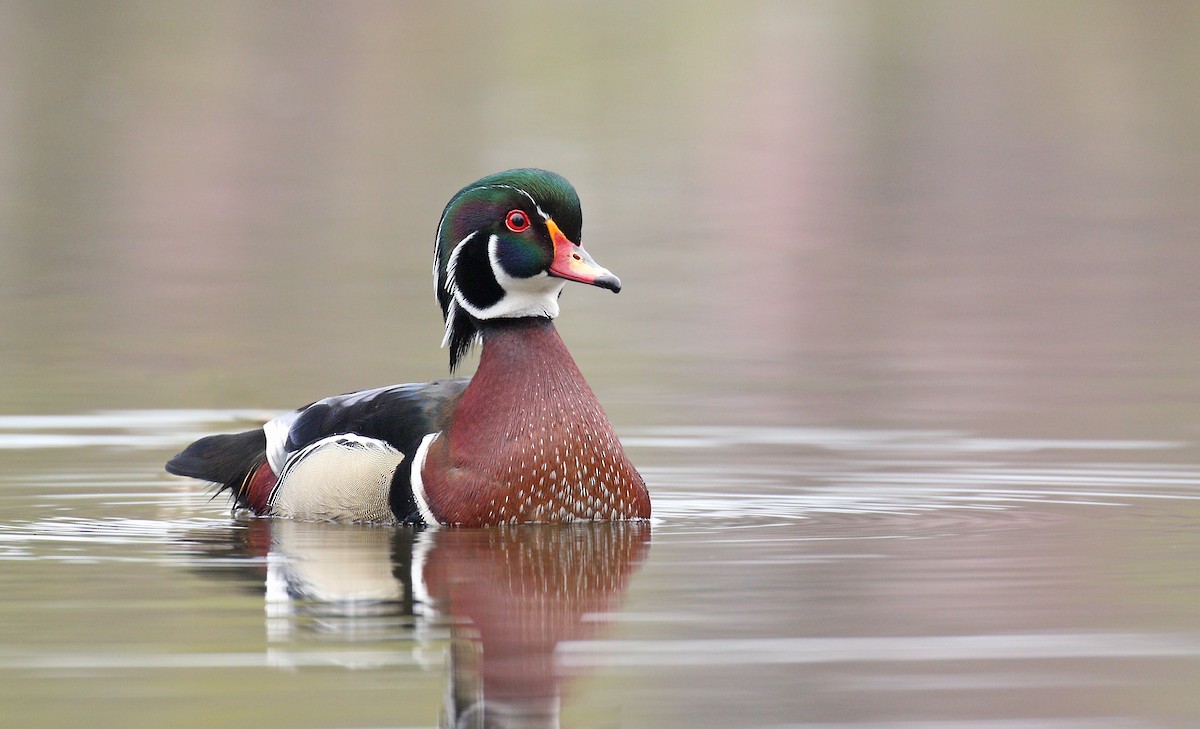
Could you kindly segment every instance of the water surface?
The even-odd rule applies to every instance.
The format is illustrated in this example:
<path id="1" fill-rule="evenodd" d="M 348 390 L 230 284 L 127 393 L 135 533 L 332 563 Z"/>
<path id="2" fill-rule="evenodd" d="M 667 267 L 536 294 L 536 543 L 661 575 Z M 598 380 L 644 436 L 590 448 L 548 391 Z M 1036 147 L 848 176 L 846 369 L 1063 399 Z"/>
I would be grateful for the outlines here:
<path id="1" fill-rule="evenodd" d="M 244 519 L 187 482 L 159 475 L 155 467 L 164 440 L 244 424 L 247 413 L 126 411 L 62 417 L 0 419 L 0 447 L 18 447 L 28 463 L 4 474 L 0 537 L 6 593 L 1 664 L 4 705 L 46 726 L 68 726 L 96 718 L 128 726 L 274 723 L 301 726 L 431 726 L 454 715 L 492 725 L 751 726 L 1185 726 L 1198 709 L 1193 688 L 1200 676 L 1195 557 L 1200 549 L 1200 466 L 1193 446 L 1165 441 L 1012 440 L 948 432 L 786 428 L 689 427 L 632 429 L 625 439 L 656 491 L 654 523 L 431 532 Z"/>

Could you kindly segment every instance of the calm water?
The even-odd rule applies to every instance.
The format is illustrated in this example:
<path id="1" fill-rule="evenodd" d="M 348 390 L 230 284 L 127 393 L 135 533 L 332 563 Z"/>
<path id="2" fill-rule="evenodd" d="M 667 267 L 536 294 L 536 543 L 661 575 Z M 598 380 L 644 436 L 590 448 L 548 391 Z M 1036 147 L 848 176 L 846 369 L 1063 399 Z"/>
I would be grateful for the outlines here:
<path id="1" fill-rule="evenodd" d="M 1091 728 L 1194 727 L 1200 720 L 1200 165 L 1199 13 L 1194 6 L 1091 3 L 694 3 L 639 6 L 440 3 L 270 4 L 0 3 L 0 727 L 622 727 Z M 429 532 L 242 519 L 196 484 L 164 475 L 161 462 L 197 435 L 241 427 L 328 393 L 443 375 L 446 358 L 428 273 L 436 218 L 450 193 L 483 174 L 519 164 L 551 167 L 576 182 L 584 202 L 586 246 L 627 284 L 620 296 L 576 286 L 565 293 L 559 327 L 652 489 L 653 524 Z"/>

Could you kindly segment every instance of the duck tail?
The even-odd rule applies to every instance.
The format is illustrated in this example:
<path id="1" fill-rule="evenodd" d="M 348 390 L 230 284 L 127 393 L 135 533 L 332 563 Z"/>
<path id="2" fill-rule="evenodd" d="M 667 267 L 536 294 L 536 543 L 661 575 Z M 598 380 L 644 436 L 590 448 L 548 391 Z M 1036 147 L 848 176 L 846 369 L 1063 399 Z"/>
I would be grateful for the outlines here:
<path id="1" fill-rule="evenodd" d="M 199 479 L 221 485 L 219 491 L 229 490 L 239 505 L 258 511 L 257 499 L 252 498 L 253 484 L 266 462 L 266 434 L 260 429 L 234 434 L 211 435 L 197 440 L 167 462 L 164 469 L 169 473 Z"/>

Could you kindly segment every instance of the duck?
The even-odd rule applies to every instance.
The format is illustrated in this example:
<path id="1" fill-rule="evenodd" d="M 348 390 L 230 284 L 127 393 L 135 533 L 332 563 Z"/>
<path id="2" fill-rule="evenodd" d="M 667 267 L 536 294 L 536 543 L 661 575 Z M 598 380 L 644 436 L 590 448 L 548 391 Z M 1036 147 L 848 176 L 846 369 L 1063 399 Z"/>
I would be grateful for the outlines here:
<path id="1" fill-rule="evenodd" d="M 330 396 L 281 415 L 250 431 L 203 436 L 166 462 L 168 473 L 209 482 L 230 495 L 233 508 L 261 516 L 296 520 L 479 527 L 509 524 L 650 519 L 651 505 L 645 481 L 628 458 L 606 414 L 554 326 L 562 291 L 571 281 L 620 293 L 620 278 L 595 262 L 581 244 L 582 214 L 577 192 L 564 177 L 544 169 L 520 168 L 488 175 L 459 190 L 444 208 L 437 228 L 433 267 L 434 288 L 445 326 L 442 346 L 449 350 L 450 377 L 429 382 L 400 384 Z M 462 359 L 479 344 L 479 361 L 472 377 L 454 377 Z"/>

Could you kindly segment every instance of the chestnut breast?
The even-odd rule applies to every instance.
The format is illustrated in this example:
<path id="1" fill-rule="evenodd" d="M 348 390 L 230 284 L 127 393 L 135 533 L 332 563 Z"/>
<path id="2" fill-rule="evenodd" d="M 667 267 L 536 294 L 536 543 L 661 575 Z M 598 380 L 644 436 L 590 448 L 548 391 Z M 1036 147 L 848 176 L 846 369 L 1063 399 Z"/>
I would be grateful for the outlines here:
<path id="1" fill-rule="evenodd" d="M 470 525 L 648 518 L 651 504 L 642 478 L 627 458 L 603 410 L 549 320 L 533 319 L 508 322 L 484 329 L 484 346 L 478 370 L 459 402 L 441 436 L 431 445 L 422 473 L 426 499 L 440 522 Z"/>

